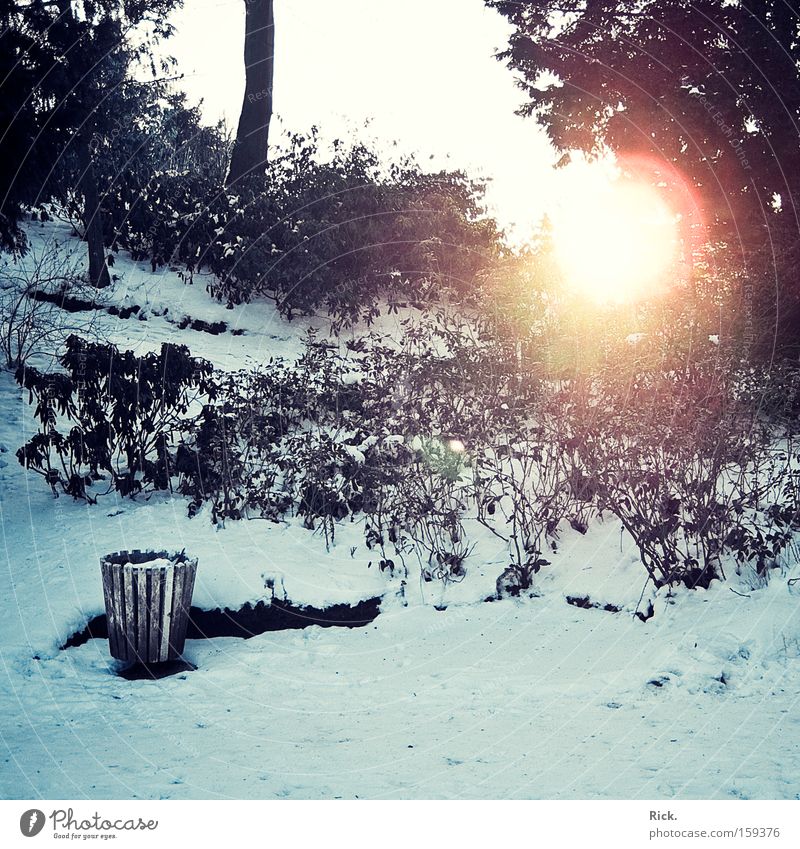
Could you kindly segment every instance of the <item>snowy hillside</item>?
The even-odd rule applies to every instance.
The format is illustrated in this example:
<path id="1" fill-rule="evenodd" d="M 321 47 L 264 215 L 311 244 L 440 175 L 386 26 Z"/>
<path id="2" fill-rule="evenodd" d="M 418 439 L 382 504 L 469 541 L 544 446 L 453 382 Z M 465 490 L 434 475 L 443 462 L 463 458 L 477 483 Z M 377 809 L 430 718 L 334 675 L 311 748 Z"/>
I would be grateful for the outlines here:
<path id="1" fill-rule="evenodd" d="M 468 529 L 473 547 L 461 582 L 424 582 L 413 560 L 407 580 L 382 572 L 364 541 L 363 518 L 339 521 L 332 545 L 294 516 L 278 522 L 247 520 L 211 524 L 208 506 L 189 519 L 188 497 L 164 492 L 126 499 L 114 491 L 94 505 L 52 494 L 42 479 L 21 468 L 14 455 L 37 428 L 27 394 L 5 371 L 0 374 L 0 527 L 1 532 L 0 713 L 3 717 L 0 792 L 3 798 L 800 798 L 800 572 L 790 556 L 763 581 L 746 567 L 705 589 L 649 589 L 635 544 L 614 518 L 593 519 L 585 535 L 566 526 L 529 594 L 488 601 L 509 558 L 504 543 L 476 522 Z M 104 611 L 98 559 L 110 551 L 139 548 L 183 550 L 200 559 L 193 604 L 206 612 L 276 600 L 317 608 L 381 598 L 379 616 L 361 628 L 321 627 L 266 632 L 247 640 L 236 637 L 188 640 L 185 656 L 198 669 L 156 681 L 122 679 L 103 639 L 62 647 Z M 190 286 L 171 270 L 157 271 L 119 255 L 112 271 L 117 279 L 91 314 L 96 337 L 135 352 L 157 351 L 165 341 L 182 343 L 224 371 L 299 356 L 308 327 L 327 333 L 324 320 L 287 322 L 264 301 L 229 309 L 209 298 L 199 273 Z M 34 254 L 55 241 L 83 256 L 67 227 L 50 224 L 29 230 Z M 382 317 L 377 328 L 390 337 L 398 331 L 398 317 Z"/>

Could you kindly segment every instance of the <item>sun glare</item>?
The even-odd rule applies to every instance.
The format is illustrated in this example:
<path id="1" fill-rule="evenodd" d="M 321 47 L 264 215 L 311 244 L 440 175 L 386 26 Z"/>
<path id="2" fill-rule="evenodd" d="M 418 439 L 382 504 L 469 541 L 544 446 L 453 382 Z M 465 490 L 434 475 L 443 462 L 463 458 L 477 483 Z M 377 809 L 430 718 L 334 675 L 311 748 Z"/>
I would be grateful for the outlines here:
<path id="1" fill-rule="evenodd" d="M 626 302 L 648 297 L 664 289 L 676 267 L 679 257 L 678 217 L 656 188 L 644 181 L 609 173 L 608 169 L 598 165 L 584 165 L 566 179 L 561 203 L 552 216 L 554 248 L 559 265 L 569 286 L 599 302 Z"/>

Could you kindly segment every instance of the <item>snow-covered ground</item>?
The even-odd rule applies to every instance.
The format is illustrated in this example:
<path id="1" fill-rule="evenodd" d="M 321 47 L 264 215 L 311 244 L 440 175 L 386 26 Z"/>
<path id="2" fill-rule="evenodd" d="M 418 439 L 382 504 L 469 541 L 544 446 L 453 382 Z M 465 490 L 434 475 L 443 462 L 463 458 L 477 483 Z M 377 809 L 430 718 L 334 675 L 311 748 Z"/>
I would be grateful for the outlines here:
<path id="1" fill-rule="evenodd" d="M 537 576 L 536 597 L 485 603 L 507 561 L 498 540 L 477 533 L 465 581 L 444 589 L 411 578 L 401 599 L 398 586 L 372 566 L 359 523 L 343 524 L 331 549 L 299 523 L 233 522 L 217 531 L 204 512 L 189 520 L 186 499 L 160 495 L 134 501 L 109 495 L 95 507 L 52 496 L 40 477 L 24 472 L 13 455 L 35 427 L 26 396 L 7 373 L 0 373 L 0 659 L 0 796 L 7 798 L 389 798 L 800 798 L 800 580 L 797 566 L 774 571 L 767 586 L 754 589 L 746 574 L 704 591 L 663 592 L 653 599 L 655 615 L 645 623 L 633 616 L 643 590 L 644 572 L 630 542 L 613 521 L 595 522 L 585 536 L 567 530 L 550 565 Z M 297 604 L 324 605 L 383 596 L 380 615 L 367 627 L 278 631 L 255 637 L 187 641 L 186 656 L 198 669 L 154 682 L 121 679 L 102 639 L 64 650 L 59 647 L 103 608 L 98 559 L 119 548 L 184 548 L 200 560 L 193 604 L 208 610 L 271 599 L 271 586 Z M 286 323 L 266 303 L 227 310 L 209 299 L 199 278 L 189 287 L 168 271 L 151 274 L 148 266 L 120 258 L 111 303 L 140 306 L 148 320 L 97 314 L 98 333 L 122 347 L 150 351 L 166 340 L 181 341 L 222 368 L 236 368 L 274 356 L 295 357 L 310 321 Z M 177 329 L 183 315 L 243 329 L 243 336 Z M 33 235 L 39 240 L 57 238 L 81 250 L 64 228 L 50 225 Z M 567 604 L 567 597 L 587 598 L 598 606 L 586 609 Z"/>

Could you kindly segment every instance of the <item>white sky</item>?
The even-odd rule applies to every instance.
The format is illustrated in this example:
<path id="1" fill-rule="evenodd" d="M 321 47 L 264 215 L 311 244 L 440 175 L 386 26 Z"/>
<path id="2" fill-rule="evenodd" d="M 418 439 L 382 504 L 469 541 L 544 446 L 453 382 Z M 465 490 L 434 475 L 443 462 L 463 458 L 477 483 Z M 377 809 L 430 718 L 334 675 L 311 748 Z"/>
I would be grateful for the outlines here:
<path id="1" fill-rule="evenodd" d="M 275 0 L 276 48 L 274 107 L 277 118 L 272 132 L 277 135 L 281 124 L 291 130 L 306 130 L 315 123 L 326 137 L 353 137 L 370 118 L 369 136 L 387 144 L 397 141 L 401 151 L 434 156 L 431 166 L 462 167 L 491 178 L 489 200 L 501 224 L 525 239 L 549 203 L 555 189 L 550 167 L 555 158 L 542 130 L 531 120 L 514 116 L 524 94 L 514 86 L 512 73 L 492 55 L 506 43 L 507 24 L 478 0 Z M 211 122 L 224 115 L 230 126 L 236 127 L 244 85 L 243 57 L 244 0 L 185 0 L 185 6 L 173 19 L 178 31 L 166 46 L 186 75 L 185 87 L 194 101 L 202 97 L 206 116 Z"/>

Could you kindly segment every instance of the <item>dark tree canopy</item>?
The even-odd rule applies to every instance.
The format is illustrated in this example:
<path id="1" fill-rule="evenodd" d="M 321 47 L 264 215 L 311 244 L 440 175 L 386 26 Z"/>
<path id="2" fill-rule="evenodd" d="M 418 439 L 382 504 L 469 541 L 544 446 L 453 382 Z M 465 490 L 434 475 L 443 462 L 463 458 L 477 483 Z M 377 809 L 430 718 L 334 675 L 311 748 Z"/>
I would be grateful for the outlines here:
<path id="1" fill-rule="evenodd" d="M 501 55 L 521 77 L 521 83 L 530 99 L 523 111 L 542 118 L 557 148 L 595 151 L 604 144 L 619 152 L 659 157 L 675 165 L 698 188 L 711 221 L 734 223 L 738 230 L 769 218 L 774 194 L 780 194 L 784 211 L 794 219 L 800 207 L 800 80 L 798 73 L 800 38 L 797 0 L 560 0 L 486 0 L 514 25 L 508 49 Z"/>
<path id="2" fill-rule="evenodd" d="M 40 200 L 41 188 L 52 163 L 56 141 L 54 132 L 46 132 L 45 122 L 49 101 L 41 86 L 43 70 L 54 65 L 55 52 L 51 44 L 39 37 L 51 21 L 42 4 L 32 4 L 23 11 L 15 0 L 0 0 L 0 247 L 11 250 L 22 247 L 24 240 L 18 225 L 22 214 L 22 206 L 33 204 Z"/>
<path id="3" fill-rule="evenodd" d="M 76 193 L 82 198 L 80 214 L 88 242 L 91 280 L 99 286 L 109 281 L 104 256 L 102 195 L 95 174 L 97 153 L 142 118 L 143 91 L 147 84 L 135 79 L 132 69 L 139 60 L 151 63 L 154 77 L 165 69 L 156 67 L 151 51 L 155 41 L 171 32 L 164 19 L 182 0 L 96 0 L 80 3 L 69 0 L 0 0 L 0 223 L 0 244 L 10 249 L 24 246 L 19 224 L 24 206 L 37 206 L 55 199 L 65 205 Z"/>

